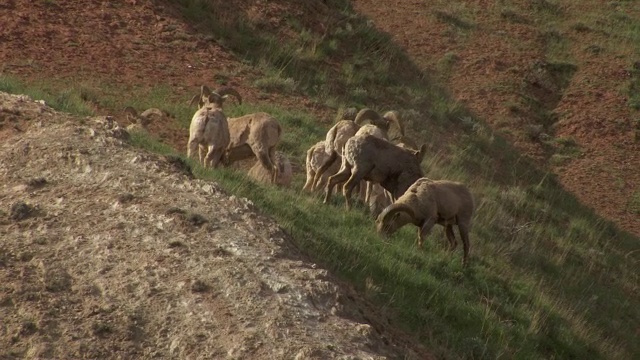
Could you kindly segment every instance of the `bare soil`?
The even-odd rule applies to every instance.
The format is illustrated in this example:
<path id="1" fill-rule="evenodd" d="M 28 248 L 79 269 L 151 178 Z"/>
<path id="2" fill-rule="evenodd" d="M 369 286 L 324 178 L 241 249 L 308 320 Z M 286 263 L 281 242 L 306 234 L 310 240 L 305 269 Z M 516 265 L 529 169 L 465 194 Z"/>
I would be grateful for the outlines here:
<path id="1" fill-rule="evenodd" d="M 141 153 L 126 144 L 126 136 L 104 117 L 80 119 L 56 113 L 27 99 L 3 96 L 0 105 L 0 212 L 0 354 L 9 358 L 98 358 L 113 357 L 273 358 L 388 357 L 428 358 L 429 354 L 387 323 L 385 317 L 347 287 L 300 255 L 274 222 L 256 213 L 249 202 L 222 193 L 215 185 L 188 178 L 188 170 L 175 160 Z M 228 84 L 237 88 L 248 103 L 268 102 L 291 108 L 303 107 L 324 121 L 334 115 L 304 96 L 260 93 L 251 83 L 258 74 L 213 40 L 188 25 L 172 2 L 144 0 L 92 1 L 42 1 L 10 0 L 0 3 L 0 72 L 28 81 L 46 79 L 91 84 L 108 81 L 125 88 L 150 89 L 161 84 L 174 88 L 175 99 L 188 99 L 201 84 L 214 84 L 216 71 L 228 74 Z M 531 124 L 531 113 L 511 107 L 519 100 L 512 89 L 505 91 L 501 84 L 530 85 L 532 71 L 545 62 L 539 31 L 529 24 L 496 21 L 494 5 L 487 1 L 471 1 L 477 26 L 465 37 L 460 37 L 423 2 L 381 2 L 354 0 L 354 7 L 391 35 L 421 67 L 435 74 L 443 57 L 455 55 L 454 65 L 445 80 L 453 95 L 543 167 L 547 165 L 555 149 L 520 136 L 523 127 Z M 628 107 L 622 86 L 635 59 L 628 49 L 606 49 L 596 56 L 583 52 L 589 45 L 605 41 L 600 33 L 568 31 L 577 68 L 568 84 L 547 97 L 539 94 L 548 110 L 560 115 L 552 129 L 554 137 L 573 136 L 582 153 L 550 168 L 582 202 L 628 231 L 640 236 L 640 215 L 628 209 L 629 199 L 640 191 L 640 146 L 635 127 L 639 116 Z M 280 28 L 283 14 L 292 14 L 320 33 L 329 9 L 319 2 L 241 0 L 232 2 L 211 1 L 231 21 L 239 16 L 273 28 Z M 169 119 L 150 123 L 150 132 L 177 149 L 184 149 L 188 134 Z M 566 13 L 603 4 L 591 0 L 563 6 Z M 96 107 L 98 114 L 124 119 L 124 115 Z"/>
<path id="2" fill-rule="evenodd" d="M 353 0 L 354 7 L 373 20 L 378 28 L 389 33 L 420 67 L 432 74 L 439 74 L 443 59 L 455 62 L 444 81 L 455 97 L 511 141 L 521 152 L 558 175 L 561 183 L 583 203 L 629 232 L 640 236 L 640 215 L 637 209 L 630 208 L 630 201 L 635 196 L 640 198 L 640 113 L 630 108 L 623 84 L 629 77 L 629 71 L 639 59 L 632 49 L 608 47 L 595 55 L 586 50 L 595 44 L 608 44 L 611 35 L 591 31 L 566 30 L 561 33 L 571 43 L 570 51 L 577 67 L 566 87 L 549 81 L 549 76 L 539 76 L 540 70 L 546 64 L 544 36 L 535 24 L 535 11 L 522 12 L 523 20 L 515 22 L 504 21 L 494 2 L 484 1 L 468 2 L 466 9 L 473 14 L 473 29 L 463 36 L 435 14 L 448 14 L 441 6 L 418 1 L 411 1 L 393 5 L 370 0 Z M 520 102 L 523 91 L 538 100 L 546 110 L 557 115 L 559 120 L 547 129 L 551 135 L 560 138 L 573 137 L 581 153 L 549 167 L 550 159 L 558 150 L 557 146 L 549 146 L 541 141 L 522 136 L 524 128 L 533 124 L 531 110 L 513 107 Z M 578 2 L 562 1 L 559 10 L 565 14 L 579 14 L 596 8 L 603 12 L 602 2 L 591 0 Z M 630 16 L 640 22 L 640 7 Z"/>
<path id="3" fill-rule="evenodd" d="M 640 194 L 640 115 L 628 106 L 622 82 L 629 78 L 629 70 L 638 60 L 631 48 L 607 48 L 594 55 L 585 50 L 595 44 L 607 44 L 609 35 L 593 31 L 563 30 L 562 35 L 570 42 L 576 69 L 567 85 L 559 87 L 536 75 L 546 62 L 544 36 L 534 24 L 533 10 L 518 21 L 507 21 L 494 4 L 485 0 L 467 4 L 473 12 L 473 30 L 462 36 L 437 14 L 448 14 L 437 6 L 413 1 L 397 5 L 364 0 L 357 0 L 352 2 L 356 10 L 371 18 L 377 27 L 391 34 L 418 66 L 433 74 L 443 76 L 439 64 L 448 56 L 454 64 L 444 80 L 456 98 L 511 141 L 521 152 L 558 175 L 562 184 L 586 205 L 629 232 L 640 235 L 640 216 L 630 202 Z M 159 84 L 175 87 L 175 99 L 186 99 L 203 84 L 214 84 L 216 74 L 222 72 L 229 75 L 228 84 L 237 88 L 249 103 L 267 102 L 290 108 L 304 107 L 324 122 L 334 116 L 329 110 L 305 97 L 262 93 L 250 83 L 257 75 L 256 70 L 246 66 L 219 44 L 185 22 L 176 6 L 167 1 L 133 0 L 90 2 L 67 2 L 12 0 L 0 5 L 2 71 L 26 79 L 52 78 L 91 83 L 91 79 L 106 79 L 120 85 L 151 89 Z M 322 3 L 306 3 L 283 0 L 271 2 L 245 0 L 232 3 L 213 1 L 213 5 L 229 22 L 245 21 L 282 32 L 282 36 L 296 36 L 287 32 L 282 13 L 295 16 L 317 33 L 323 33 L 332 11 Z M 540 101 L 544 109 L 558 116 L 558 121 L 544 129 L 557 138 L 571 137 L 577 142 L 578 154 L 554 162 L 550 160 L 559 147 L 523 135 L 523 129 L 534 123 L 531 109 L 515 108 L 523 89 Z M 177 129 L 173 121 L 151 123 L 150 131 L 178 150 L 184 148 L 188 134 Z M 560 11 L 565 14 L 602 8 L 601 1 L 591 0 L 577 3 L 563 2 Z M 0 127 L 0 135 L 17 130 L 10 124 Z M 640 9 L 630 16 L 640 20 Z"/>
<path id="4" fill-rule="evenodd" d="M 273 220 L 259 214 L 249 200 L 224 193 L 216 184 L 194 179 L 188 166 L 178 158 L 148 154 L 127 144 L 129 133 L 109 117 L 78 118 L 59 113 L 24 96 L 0 93 L 0 114 L 17 114 L 29 124 L 22 134 L 5 139 L 0 148 L 0 319 L 0 358 L 173 358 L 298 359 L 359 358 L 363 359 L 430 358 L 429 353 L 410 338 L 390 325 L 388 317 L 326 271 L 300 254 L 286 234 Z"/>

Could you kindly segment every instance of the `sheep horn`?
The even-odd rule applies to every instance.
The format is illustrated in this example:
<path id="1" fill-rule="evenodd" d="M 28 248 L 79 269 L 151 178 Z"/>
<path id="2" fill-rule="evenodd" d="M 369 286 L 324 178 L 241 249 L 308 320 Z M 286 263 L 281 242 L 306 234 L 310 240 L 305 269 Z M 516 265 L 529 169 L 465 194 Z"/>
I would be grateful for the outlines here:
<path id="1" fill-rule="evenodd" d="M 415 153 L 415 155 L 419 163 L 421 163 L 424 158 L 424 157 L 426 154 L 427 149 L 427 145 L 425 142 L 420 148 L 420 150 Z"/>
<path id="2" fill-rule="evenodd" d="M 358 125 L 362 126 L 365 121 L 368 120 L 373 124 L 385 130 L 389 129 L 386 124 L 386 120 L 382 119 L 381 117 L 375 110 L 367 108 L 363 108 L 365 109 L 360 110 L 353 121 Z"/>
<path id="3" fill-rule="evenodd" d="M 413 209 L 409 207 L 409 205 L 401 203 L 394 203 L 385 208 L 378 216 L 379 219 L 385 219 L 390 216 L 392 216 L 397 213 L 404 212 L 408 214 L 411 218 L 413 223 L 415 219 L 415 215 Z"/>
<path id="4" fill-rule="evenodd" d="M 228 87 L 221 87 L 216 90 L 217 94 L 224 98 L 228 97 L 228 95 L 232 95 L 233 96 L 237 99 L 239 104 L 242 104 L 242 98 L 240 94 L 234 88 Z"/>
<path id="5" fill-rule="evenodd" d="M 135 117 L 138 115 L 136 110 L 132 107 L 130 106 L 126 106 L 123 111 L 125 112 L 123 113 L 129 114 Z"/>
<path id="6" fill-rule="evenodd" d="M 404 125 L 400 118 L 400 116 L 398 112 L 394 110 L 393 110 L 386 112 L 383 116 L 383 118 L 387 121 L 390 130 L 392 124 L 395 124 L 400 135 L 399 135 L 393 138 L 399 138 L 405 135 L 405 130 Z"/>
<path id="7" fill-rule="evenodd" d="M 191 106 L 197 103 L 199 104 L 200 103 L 202 98 L 201 95 L 194 95 L 190 101 L 189 104 L 189 106 Z"/>
<path id="8" fill-rule="evenodd" d="M 149 108 L 140 114 L 140 116 L 147 118 L 152 115 L 163 117 L 167 114 L 161 110 L 157 108 Z"/>
<path id="9" fill-rule="evenodd" d="M 357 116 L 358 112 L 357 108 L 353 107 L 349 107 L 351 108 L 344 109 L 344 111 L 343 111 L 340 119 L 338 120 L 355 120 L 356 116 Z"/>
<path id="10" fill-rule="evenodd" d="M 201 91 L 199 95 L 194 95 L 190 101 L 189 104 L 191 106 L 198 102 L 199 109 L 200 108 L 204 105 L 205 101 L 205 99 L 209 102 L 209 98 L 212 93 L 210 89 L 205 85 L 201 85 Z"/>

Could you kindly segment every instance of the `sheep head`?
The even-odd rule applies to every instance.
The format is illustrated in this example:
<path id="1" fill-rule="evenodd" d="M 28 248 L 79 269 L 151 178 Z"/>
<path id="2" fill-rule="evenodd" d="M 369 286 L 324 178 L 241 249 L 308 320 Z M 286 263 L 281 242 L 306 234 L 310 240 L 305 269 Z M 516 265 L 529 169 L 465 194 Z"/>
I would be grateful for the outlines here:
<path id="1" fill-rule="evenodd" d="M 378 114 L 375 110 L 367 108 L 363 108 L 365 109 L 360 110 L 353 121 L 358 125 L 361 126 L 366 122 L 368 122 L 378 127 L 384 131 L 387 132 L 389 128 L 389 122 Z"/>
<path id="2" fill-rule="evenodd" d="M 376 220 L 376 229 L 378 233 L 384 236 L 390 235 L 406 224 L 416 222 L 413 210 L 406 204 L 399 203 L 395 203 L 390 205 L 383 210 L 378 216 Z"/>
<path id="3" fill-rule="evenodd" d="M 336 122 L 337 122 L 341 120 L 349 120 L 353 121 L 356 117 L 358 112 L 357 108 L 353 107 L 350 107 L 338 112 L 337 116 L 336 117 Z"/>
<path id="4" fill-rule="evenodd" d="M 427 150 L 427 145 L 426 143 L 422 145 L 419 150 L 415 151 L 414 152 L 414 156 L 415 154 L 417 161 L 418 159 L 418 163 L 422 163 L 423 160 Z"/>
<path id="5" fill-rule="evenodd" d="M 393 136 L 389 133 L 389 138 L 393 141 L 398 138 L 404 137 L 405 133 L 404 123 L 401 120 L 400 115 L 396 110 L 392 110 L 387 112 L 383 115 L 383 119 L 386 120 L 389 131 L 391 131 L 391 129 L 395 129 L 395 133 Z"/>
<path id="6" fill-rule="evenodd" d="M 228 96 L 233 95 L 241 104 L 242 99 L 238 92 L 234 89 L 229 87 L 224 87 L 220 88 L 216 91 L 211 91 L 206 85 L 202 85 L 200 95 L 196 95 L 190 100 L 190 106 L 197 102 L 199 108 L 212 105 L 221 109 L 224 101 Z"/>

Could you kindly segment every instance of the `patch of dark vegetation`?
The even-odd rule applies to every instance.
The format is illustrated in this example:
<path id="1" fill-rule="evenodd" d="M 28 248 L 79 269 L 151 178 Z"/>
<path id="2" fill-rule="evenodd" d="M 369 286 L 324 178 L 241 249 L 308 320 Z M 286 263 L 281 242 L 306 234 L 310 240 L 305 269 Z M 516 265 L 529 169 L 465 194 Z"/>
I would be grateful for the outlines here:
<path id="1" fill-rule="evenodd" d="M 530 0 L 529 5 L 531 9 L 540 12 L 545 12 L 554 15 L 558 15 L 562 14 L 562 10 L 561 6 L 554 1 L 544 0 Z"/>
<path id="2" fill-rule="evenodd" d="M 164 161 L 171 165 L 174 170 L 186 176 L 190 179 L 194 179 L 194 177 L 191 166 L 181 157 L 176 155 L 166 155 L 162 157 Z"/>
<path id="3" fill-rule="evenodd" d="M 195 213 L 191 213 L 187 216 L 186 220 L 192 224 L 194 226 L 199 227 L 208 222 L 208 220 L 203 216 L 199 214 Z"/>
<path id="4" fill-rule="evenodd" d="M 227 250 L 221 247 L 218 247 L 213 250 L 213 254 L 220 257 L 224 257 L 231 256 L 231 253 Z"/>
<path id="5" fill-rule="evenodd" d="M 34 178 L 27 180 L 26 184 L 30 187 L 34 189 L 40 188 L 48 184 L 48 181 L 43 177 L 36 177 L 38 178 Z"/>
<path id="6" fill-rule="evenodd" d="M 22 336 L 29 336 L 35 334 L 38 330 L 37 325 L 32 321 L 25 321 L 21 324 L 19 334 Z"/>
<path id="7" fill-rule="evenodd" d="M 441 21 L 455 26 L 462 29 L 467 30 L 474 28 L 474 24 L 464 20 L 455 15 L 448 12 L 438 10 L 434 12 L 436 18 Z"/>
<path id="8" fill-rule="evenodd" d="M 168 246 L 171 248 L 177 248 L 183 247 L 187 246 L 181 241 L 177 240 L 172 240 L 174 241 L 169 242 Z"/>
<path id="9" fill-rule="evenodd" d="M 164 213 L 168 215 L 177 214 L 186 214 L 187 212 L 187 211 L 177 207 L 171 207 Z"/>
<path id="10" fill-rule="evenodd" d="M 71 288 L 72 284 L 72 278 L 67 271 L 61 268 L 57 268 L 53 267 L 46 270 L 44 276 L 44 283 L 46 291 L 55 292 L 59 292 L 67 290 Z"/>
<path id="11" fill-rule="evenodd" d="M 176 218 L 182 223 L 191 226 L 196 227 L 200 227 L 205 224 L 209 222 L 203 215 L 196 213 L 190 212 L 180 208 L 174 207 L 170 207 L 164 214 L 171 215 L 177 215 Z"/>
<path id="12" fill-rule="evenodd" d="M 588 46 L 585 49 L 585 51 L 594 55 L 597 55 L 603 52 L 604 50 L 603 48 L 597 45 L 593 44 Z"/>
<path id="13" fill-rule="evenodd" d="M 200 293 L 207 292 L 210 288 L 210 287 L 207 283 L 199 279 L 194 281 L 191 285 L 191 291 L 195 293 Z"/>
<path id="14" fill-rule="evenodd" d="M 33 216 L 37 215 L 38 211 L 37 207 L 32 206 L 24 202 L 20 201 L 15 203 L 11 206 L 9 218 L 14 221 L 21 221 Z"/>
<path id="15" fill-rule="evenodd" d="M 521 90 L 521 95 L 522 107 L 535 124 L 542 125 L 546 131 L 550 130 L 552 125 L 557 121 L 557 116 L 553 111 L 561 99 L 564 91 L 569 84 L 572 77 L 577 70 L 577 66 L 569 63 L 540 61 L 536 61 L 531 67 L 524 80 Z"/>
<path id="16" fill-rule="evenodd" d="M 587 25 L 581 22 L 578 22 L 571 26 L 571 28 L 577 32 L 582 33 L 593 31 L 593 29 Z"/>
<path id="17" fill-rule="evenodd" d="M 512 10 L 508 9 L 501 11 L 500 15 L 503 19 L 512 23 L 521 24 L 530 24 L 531 22 L 529 19 L 522 15 Z"/>
<path id="18" fill-rule="evenodd" d="M 118 203 L 123 204 L 133 201 L 135 198 L 136 197 L 132 194 L 128 193 L 126 193 L 118 195 L 117 200 Z"/>
<path id="19" fill-rule="evenodd" d="M 105 322 L 99 321 L 94 323 L 93 322 L 92 328 L 93 334 L 97 336 L 103 337 L 108 335 L 112 333 L 113 329 L 111 325 Z"/>
<path id="20" fill-rule="evenodd" d="M 629 72 L 630 74 L 630 78 L 628 90 L 629 98 L 629 105 L 632 109 L 636 110 L 640 110 L 640 61 L 635 61 L 632 66 Z"/>

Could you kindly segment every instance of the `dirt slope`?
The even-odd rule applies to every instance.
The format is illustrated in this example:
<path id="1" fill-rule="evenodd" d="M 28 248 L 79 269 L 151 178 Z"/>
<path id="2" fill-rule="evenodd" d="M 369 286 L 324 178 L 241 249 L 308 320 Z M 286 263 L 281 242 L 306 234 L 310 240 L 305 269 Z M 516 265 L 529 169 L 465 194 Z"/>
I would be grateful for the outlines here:
<path id="1" fill-rule="evenodd" d="M 107 117 L 80 119 L 56 112 L 25 97 L 0 93 L 0 116 L 19 116 L 30 124 L 26 133 L 6 139 L 0 149 L 0 300 L 0 358 L 235 358 L 252 359 L 403 358 L 425 359 L 429 355 L 385 323 L 385 315 L 374 310 L 355 293 L 299 254 L 277 224 L 256 212 L 250 201 L 225 194 L 215 184 L 192 179 L 189 168 L 178 160 L 144 153 L 126 144 L 128 133 Z"/>
<path id="2" fill-rule="evenodd" d="M 602 3 L 594 0 L 577 2 L 561 1 L 556 11 L 566 24 L 554 33 L 541 31 L 536 25 L 536 4 L 549 3 L 516 1 L 511 5 L 524 11 L 506 12 L 493 2 L 439 3 L 412 2 L 394 3 L 357 0 L 352 3 L 358 11 L 371 18 L 380 29 L 389 32 L 418 65 L 430 73 L 441 77 L 457 99 L 506 136 L 525 154 L 559 175 L 561 182 L 583 202 L 632 233 L 640 234 L 640 152 L 638 112 L 629 108 L 621 83 L 627 80 L 635 59 L 631 47 L 609 45 L 612 36 L 598 31 L 586 31 L 579 16 L 571 23 L 571 14 L 602 13 Z M 214 84 L 216 74 L 224 73 L 230 85 L 238 88 L 248 102 L 271 102 L 287 107 L 305 107 L 324 120 L 333 116 L 306 97 L 260 94 L 252 84 L 257 75 L 255 70 L 244 65 L 215 41 L 186 24 L 175 5 L 165 1 L 128 0 L 95 2 L 11 0 L 0 5 L 0 32 L 2 72 L 26 79 L 56 78 L 62 81 L 83 81 L 90 87 L 93 79 L 107 80 L 121 86 L 151 88 L 160 84 L 176 88 L 171 96 L 184 100 L 201 84 Z M 288 14 L 304 21 L 308 27 L 321 32 L 328 9 L 324 5 L 285 1 L 267 2 L 244 0 L 232 4 L 219 1 L 211 2 L 230 21 L 244 21 L 288 34 L 282 14 Z M 558 35 L 567 42 L 574 67 L 566 84 L 550 84 L 547 78 L 536 75 L 545 68 L 548 37 Z M 555 143 L 529 139 L 524 129 L 537 123 L 537 110 L 554 114 L 556 121 L 543 129 L 556 138 L 574 138 L 577 154 L 554 162 L 550 158 L 563 147 Z M 186 134 L 176 129 L 174 123 L 153 123 L 150 130 L 179 150 L 186 144 Z M 536 98 L 542 109 L 529 109 L 523 98 Z M 467 14 L 457 21 L 451 9 Z M 1 127 L 0 134 L 14 131 L 12 127 Z M 640 20 L 640 9 L 630 14 Z"/>
<path id="3" fill-rule="evenodd" d="M 615 46 L 617 38 L 613 35 L 591 30 L 581 22 L 592 13 L 609 15 L 615 11 L 615 3 L 604 9 L 601 1 L 556 1 L 557 11 L 567 24 L 563 27 L 541 31 L 537 25 L 536 4 L 549 3 L 542 1 L 513 1 L 510 5 L 524 9 L 511 12 L 501 11 L 498 3 L 485 1 L 443 3 L 418 1 L 395 3 L 382 3 L 370 0 L 354 0 L 356 10 L 372 19 L 378 28 L 391 34 L 419 66 L 429 73 L 440 76 L 456 98 L 494 128 L 501 131 L 521 152 L 558 174 L 562 184 L 585 204 L 631 233 L 640 234 L 640 165 L 640 112 L 630 109 L 623 84 L 630 76 L 628 71 L 639 59 L 630 46 Z M 551 113 L 558 119 L 543 130 L 558 138 L 573 137 L 581 154 L 565 159 L 559 165 L 549 160 L 559 150 L 557 145 L 529 138 L 523 129 L 539 124 L 536 110 Z M 545 53 L 550 37 L 558 37 L 565 40 L 575 68 L 563 69 L 565 73 L 551 75 Z M 536 99 L 541 109 L 530 109 L 523 103 L 525 98 Z M 640 7 L 631 12 L 632 19 L 640 22 Z M 560 75 L 571 77 L 566 83 L 553 78 Z M 599 22 L 606 23 L 609 19 L 604 16 Z"/>

